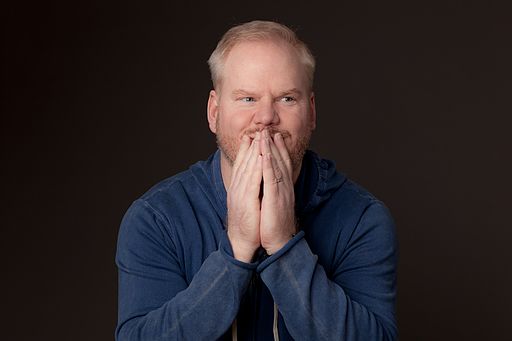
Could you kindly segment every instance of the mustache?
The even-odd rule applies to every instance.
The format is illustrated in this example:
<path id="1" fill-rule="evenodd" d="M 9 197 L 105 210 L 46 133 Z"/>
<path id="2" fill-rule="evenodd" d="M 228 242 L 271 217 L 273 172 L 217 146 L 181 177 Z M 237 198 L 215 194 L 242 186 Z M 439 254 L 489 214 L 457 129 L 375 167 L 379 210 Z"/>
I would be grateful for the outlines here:
<path id="1" fill-rule="evenodd" d="M 242 135 L 246 135 L 254 139 L 256 132 L 261 132 L 265 129 L 269 131 L 270 136 L 273 138 L 273 137 L 276 133 L 280 133 L 282 135 L 283 139 L 291 136 L 291 135 L 288 131 L 280 129 L 265 127 L 267 128 L 248 129 L 249 130 L 244 131 Z"/>

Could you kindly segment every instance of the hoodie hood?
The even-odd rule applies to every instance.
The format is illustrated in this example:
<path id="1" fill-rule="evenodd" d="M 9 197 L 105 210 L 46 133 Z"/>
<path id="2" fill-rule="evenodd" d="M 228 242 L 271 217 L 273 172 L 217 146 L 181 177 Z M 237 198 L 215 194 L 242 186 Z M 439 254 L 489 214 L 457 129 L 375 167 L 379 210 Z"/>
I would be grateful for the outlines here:
<path id="1" fill-rule="evenodd" d="M 336 167 L 334 162 L 330 160 L 320 158 L 314 151 L 307 150 L 304 156 L 300 174 L 295 184 L 296 210 L 296 214 L 298 218 L 313 210 L 331 197 L 336 190 L 341 187 L 347 179 L 345 175 L 336 171 Z M 199 187 L 207 199 L 211 202 L 223 224 L 226 226 L 227 208 L 227 194 L 222 177 L 220 163 L 221 152 L 218 150 L 206 160 L 198 162 L 190 167 L 190 169 Z"/>

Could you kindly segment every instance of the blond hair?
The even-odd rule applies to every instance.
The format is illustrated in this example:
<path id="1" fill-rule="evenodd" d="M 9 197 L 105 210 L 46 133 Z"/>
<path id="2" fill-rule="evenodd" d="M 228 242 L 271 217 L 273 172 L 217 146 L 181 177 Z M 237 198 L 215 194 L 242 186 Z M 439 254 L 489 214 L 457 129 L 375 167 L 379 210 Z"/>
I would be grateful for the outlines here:
<path id="1" fill-rule="evenodd" d="M 237 44 L 248 41 L 281 40 L 290 44 L 297 52 L 304 69 L 310 88 L 312 90 L 315 67 L 315 59 L 306 44 L 298 38 L 294 31 L 284 25 L 275 22 L 267 21 L 252 21 L 230 28 L 223 36 L 217 45 L 207 62 L 210 69 L 213 85 L 216 89 L 220 84 L 222 79 L 221 75 L 224 64 L 229 53 Z"/>

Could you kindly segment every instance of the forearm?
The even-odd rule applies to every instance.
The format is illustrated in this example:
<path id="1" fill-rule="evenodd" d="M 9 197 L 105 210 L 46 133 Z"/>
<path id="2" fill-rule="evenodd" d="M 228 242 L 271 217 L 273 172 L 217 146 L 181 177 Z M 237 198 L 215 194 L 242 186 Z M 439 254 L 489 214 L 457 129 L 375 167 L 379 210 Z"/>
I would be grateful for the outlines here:
<path id="1" fill-rule="evenodd" d="M 149 311 L 142 311 L 138 313 L 136 307 L 130 306 L 130 299 L 135 293 L 143 291 L 150 292 L 154 289 L 146 286 L 151 281 L 120 270 L 120 300 L 126 300 L 119 307 L 127 306 L 133 313 L 123 321 L 120 321 L 116 335 L 118 341 L 153 340 L 209 340 L 218 338 L 229 328 L 237 313 L 241 297 L 247 286 L 253 271 L 235 264 L 219 251 L 214 251 L 205 261 L 187 288 L 181 291 L 158 307 Z M 119 312 L 124 316 L 123 312 Z"/>
<path id="2" fill-rule="evenodd" d="M 391 340 L 396 338 L 396 328 L 392 317 L 378 314 L 369 306 L 353 300 L 342 287 L 328 278 L 324 270 L 317 262 L 317 257 L 312 254 L 305 239 L 295 241 L 295 245 L 291 247 L 270 264 L 262 264 L 264 268 L 261 273 L 261 277 L 271 292 L 291 336 L 295 339 L 322 340 Z M 380 293 L 367 292 L 366 295 L 380 295 Z M 393 302 L 387 302 L 388 306 L 392 306 Z M 385 295 L 381 298 L 386 301 Z"/>

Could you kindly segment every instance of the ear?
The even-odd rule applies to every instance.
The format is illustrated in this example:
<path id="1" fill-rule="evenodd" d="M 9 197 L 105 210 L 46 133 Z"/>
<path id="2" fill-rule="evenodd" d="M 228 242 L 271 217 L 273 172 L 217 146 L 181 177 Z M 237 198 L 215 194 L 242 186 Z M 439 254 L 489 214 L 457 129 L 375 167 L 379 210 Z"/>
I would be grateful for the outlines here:
<path id="1" fill-rule="evenodd" d="M 216 130 L 219 108 L 219 97 L 215 90 L 211 90 L 209 94 L 209 97 L 207 107 L 207 118 L 209 125 L 210 130 L 215 134 L 216 134 Z"/>
<path id="2" fill-rule="evenodd" d="M 315 97 L 314 92 L 311 92 L 310 98 L 309 102 L 311 115 L 310 118 L 311 121 L 310 122 L 312 130 L 314 130 L 316 127 L 316 114 Z"/>

